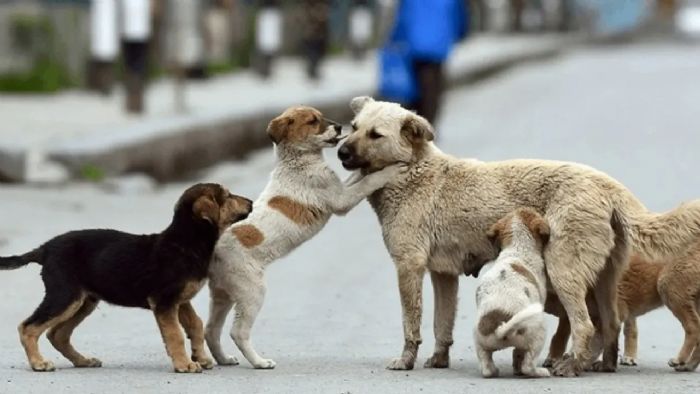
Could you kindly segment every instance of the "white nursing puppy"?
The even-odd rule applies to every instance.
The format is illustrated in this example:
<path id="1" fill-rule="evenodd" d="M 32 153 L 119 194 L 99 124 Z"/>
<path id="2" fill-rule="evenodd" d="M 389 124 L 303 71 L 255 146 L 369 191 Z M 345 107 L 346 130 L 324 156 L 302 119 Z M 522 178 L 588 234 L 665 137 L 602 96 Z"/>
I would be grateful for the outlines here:
<path id="1" fill-rule="evenodd" d="M 520 208 L 500 219 L 488 232 L 488 237 L 502 250 L 490 270 L 480 278 L 476 293 L 478 323 L 474 330 L 475 344 L 483 377 L 498 377 L 499 370 L 493 363 L 492 352 L 513 346 L 513 365 L 515 374 L 533 377 L 548 377 L 551 373 L 545 368 L 536 368 L 535 362 L 544 345 L 546 330 L 544 324 L 543 306 L 546 300 L 546 273 L 542 255 L 543 249 L 549 238 L 549 227 L 543 218 L 534 210 L 527 208 Z"/>

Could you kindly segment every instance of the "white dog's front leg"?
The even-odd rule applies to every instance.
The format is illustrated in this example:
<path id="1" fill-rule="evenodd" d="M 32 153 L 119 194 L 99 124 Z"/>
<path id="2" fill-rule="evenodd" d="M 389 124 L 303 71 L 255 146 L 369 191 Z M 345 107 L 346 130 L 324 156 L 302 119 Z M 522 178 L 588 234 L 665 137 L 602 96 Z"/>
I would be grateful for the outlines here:
<path id="1" fill-rule="evenodd" d="M 377 190 L 383 187 L 390 181 L 396 177 L 401 171 L 399 165 L 392 165 L 374 173 L 369 174 L 363 177 L 358 172 L 352 175 L 345 181 L 340 195 L 332 196 L 330 204 L 334 213 L 340 215 L 345 215 L 365 198 Z"/>

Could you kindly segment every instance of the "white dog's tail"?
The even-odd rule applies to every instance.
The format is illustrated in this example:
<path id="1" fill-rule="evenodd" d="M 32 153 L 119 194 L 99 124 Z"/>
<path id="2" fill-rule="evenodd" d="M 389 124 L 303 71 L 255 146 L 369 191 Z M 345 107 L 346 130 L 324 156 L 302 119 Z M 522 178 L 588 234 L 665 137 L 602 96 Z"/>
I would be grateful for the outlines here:
<path id="1" fill-rule="evenodd" d="M 497 338 L 502 339 L 506 338 L 512 331 L 521 328 L 523 324 L 527 322 L 530 319 L 543 313 L 543 305 L 539 303 L 535 303 L 530 305 L 518 312 L 509 320 L 501 325 L 494 331 Z"/>

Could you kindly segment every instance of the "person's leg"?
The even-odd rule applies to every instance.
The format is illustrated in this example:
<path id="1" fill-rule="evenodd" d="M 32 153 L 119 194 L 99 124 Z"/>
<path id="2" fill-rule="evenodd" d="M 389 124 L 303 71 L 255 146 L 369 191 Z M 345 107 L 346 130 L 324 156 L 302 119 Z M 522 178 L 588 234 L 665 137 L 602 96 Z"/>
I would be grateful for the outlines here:
<path id="1" fill-rule="evenodd" d="M 440 106 L 443 89 L 443 76 L 442 63 L 419 61 L 414 61 L 414 68 L 419 92 L 419 96 L 416 108 L 418 114 L 425 117 L 432 125 L 436 119 Z"/>

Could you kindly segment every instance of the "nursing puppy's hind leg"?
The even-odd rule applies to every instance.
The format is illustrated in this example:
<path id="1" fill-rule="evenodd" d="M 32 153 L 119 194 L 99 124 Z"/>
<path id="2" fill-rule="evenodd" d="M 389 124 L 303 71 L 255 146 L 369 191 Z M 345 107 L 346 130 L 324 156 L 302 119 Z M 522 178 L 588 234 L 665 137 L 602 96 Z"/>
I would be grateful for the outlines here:
<path id="1" fill-rule="evenodd" d="M 458 299 L 457 297 L 459 281 L 457 276 L 446 274 L 431 272 L 431 279 L 434 292 L 434 300 L 435 304 L 434 313 L 434 322 L 435 347 L 433 355 L 426 362 L 424 367 L 429 368 L 445 368 L 449 367 L 449 353 L 450 347 L 453 343 L 453 332 Z"/>

